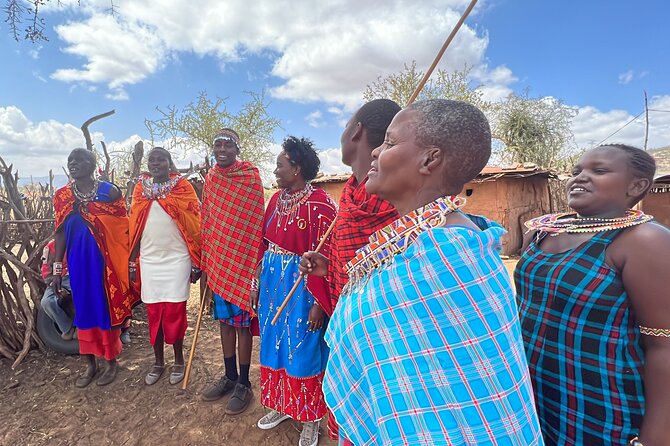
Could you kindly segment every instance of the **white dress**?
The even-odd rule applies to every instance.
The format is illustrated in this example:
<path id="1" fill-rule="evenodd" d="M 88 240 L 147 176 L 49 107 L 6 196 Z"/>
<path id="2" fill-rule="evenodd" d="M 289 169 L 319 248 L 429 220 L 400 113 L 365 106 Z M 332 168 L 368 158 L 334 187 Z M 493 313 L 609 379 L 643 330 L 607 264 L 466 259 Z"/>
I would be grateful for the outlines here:
<path id="1" fill-rule="evenodd" d="M 189 298 L 190 285 L 191 259 L 185 242 L 175 222 L 163 209 L 158 202 L 154 201 L 151 205 L 140 243 L 140 265 L 142 301 L 147 304 L 163 302 L 183 302 Z"/>

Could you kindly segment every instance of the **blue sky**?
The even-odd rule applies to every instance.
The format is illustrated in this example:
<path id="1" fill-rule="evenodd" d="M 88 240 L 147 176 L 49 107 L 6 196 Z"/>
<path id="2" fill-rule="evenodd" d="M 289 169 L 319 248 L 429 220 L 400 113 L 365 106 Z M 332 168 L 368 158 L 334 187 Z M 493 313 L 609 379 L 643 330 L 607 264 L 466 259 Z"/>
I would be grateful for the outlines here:
<path id="1" fill-rule="evenodd" d="M 93 124 L 94 138 L 121 150 L 148 136 L 143 119 L 158 117 L 154 107 L 184 106 L 202 92 L 226 98 L 229 109 L 236 110 L 245 99 L 243 91 L 266 91 L 271 114 L 283 122 L 274 139 L 279 143 L 288 134 L 311 137 L 323 152 L 323 170 L 332 173 L 346 170 L 339 162 L 339 138 L 343 124 L 360 103 L 365 86 L 380 76 L 395 72 L 414 59 L 419 67 L 426 68 L 469 1 L 465 0 L 369 1 L 342 0 L 327 2 L 214 0 L 187 1 L 183 0 L 115 0 L 116 16 L 108 14 L 109 0 L 82 1 L 82 6 L 55 6 L 55 0 L 45 13 L 48 43 L 14 42 L 5 23 L 0 30 L 1 81 L 0 108 L 0 154 L 26 175 L 43 175 L 50 168 L 60 170 L 70 149 L 84 144 L 79 127 L 86 118 L 113 108 L 116 115 Z M 593 0 L 581 1 L 481 0 L 439 67 L 458 70 L 465 62 L 472 67 L 473 82 L 482 85 L 487 99 L 496 100 L 529 87 L 532 96 L 555 96 L 579 111 L 572 124 L 577 146 L 588 147 L 617 131 L 643 110 L 643 89 L 649 94 L 651 109 L 670 110 L 670 59 L 666 55 L 670 40 L 667 30 L 670 5 L 660 0 L 637 2 Z M 650 112 L 650 147 L 670 146 L 670 113 Z M 641 117 L 607 140 L 643 145 L 644 123 Z"/>

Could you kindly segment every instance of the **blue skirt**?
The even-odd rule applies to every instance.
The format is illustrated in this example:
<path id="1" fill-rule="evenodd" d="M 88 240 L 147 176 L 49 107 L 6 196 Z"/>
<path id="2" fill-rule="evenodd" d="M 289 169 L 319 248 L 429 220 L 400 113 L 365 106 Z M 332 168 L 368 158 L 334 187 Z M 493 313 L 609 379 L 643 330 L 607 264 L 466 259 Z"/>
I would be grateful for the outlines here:
<path id="1" fill-rule="evenodd" d="M 299 276 L 298 266 L 300 257 L 296 255 L 288 255 L 266 252 L 264 257 L 260 283 L 261 283 L 258 312 L 261 338 L 260 359 L 261 365 L 277 369 L 285 369 L 290 376 L 301 377 L 308 377 L 316 375 L 324 371 L 328 355 L 328 349 L 324 341 L 325 326 L 317 332 L 308 332 L 309 311 L 316 300 L 302 282 L 285 308 L 276 324 L 272 326 L 271 321 L 276 314 L 276 309 L 283 301 Z"/>

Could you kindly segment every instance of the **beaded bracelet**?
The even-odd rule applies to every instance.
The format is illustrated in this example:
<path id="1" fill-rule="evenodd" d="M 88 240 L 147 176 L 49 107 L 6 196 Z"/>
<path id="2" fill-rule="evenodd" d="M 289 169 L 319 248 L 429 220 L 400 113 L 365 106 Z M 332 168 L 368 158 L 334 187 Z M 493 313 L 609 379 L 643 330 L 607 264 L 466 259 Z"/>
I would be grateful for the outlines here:
<path id="1" fill-rule="evenodd" d="M 670 337 L 670 329 L 666 329 L 654 328 L 643 326 L 640 325 L 639 328 L 640 329 L 640 333 L 646 335 L 656 337 Z"/>
<path id="2" fill-rule="evenodd" d="M 135 261 L 130 261 L 128 262 L 129 266 L 130 267 L 136 267 L 137 265 Z"/>
<path id="3" fill-rule="evenodd" d="M 258 279 L 254 278 L 252 278 L 251 283 L 251 290 L 254 291 L 259 291 L 260 285 Z"/>
<path id="4" fill-rule="evenodd" d="M 63 266 L 62 262 L 53 262 L 52 270 L 52 274 L 55 276 L 59 276 L 61 275 L 63 270 Z"/>

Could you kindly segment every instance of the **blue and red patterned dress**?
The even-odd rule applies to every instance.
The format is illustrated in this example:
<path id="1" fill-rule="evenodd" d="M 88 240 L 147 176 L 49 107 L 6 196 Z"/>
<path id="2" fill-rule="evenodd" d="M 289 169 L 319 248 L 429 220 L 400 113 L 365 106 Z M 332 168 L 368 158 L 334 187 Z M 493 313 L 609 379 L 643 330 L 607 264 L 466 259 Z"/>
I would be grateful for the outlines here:
<path id="1" fill-rule="evenodd" d="M 644 405 L 643 376 L 644 354 L 635 316 L 619 273 L 605 263 L 606 249 L 622 230 L 613 230 L 597 234 L 576 248 L 557 254 L 545 253 L 534 241 L 523 254 L 516 268 L 515 277 L 523 335 L 543 434 L 547 445 L 622 445 L 637 434 L 642 421 Z"/>

